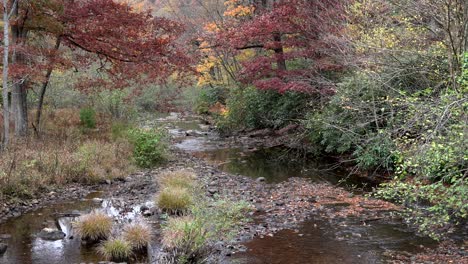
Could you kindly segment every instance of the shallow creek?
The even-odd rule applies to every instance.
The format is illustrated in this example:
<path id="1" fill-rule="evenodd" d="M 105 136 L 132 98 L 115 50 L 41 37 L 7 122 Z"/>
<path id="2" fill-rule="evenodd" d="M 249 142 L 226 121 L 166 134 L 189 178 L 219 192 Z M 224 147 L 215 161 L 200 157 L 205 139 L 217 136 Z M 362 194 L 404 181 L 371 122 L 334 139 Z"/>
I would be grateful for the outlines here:
<path id="1" fill-rule="evenodd" d="M 294 230 L 283 230 L 271 237 L 257 238 L 245 243 L 246 251 L 234 254 L 230 259 L 235 263 L 271 264 L 328 263 L 383 263 L 385 259 L 384 251 L 389 250 L 412 252 L 420 252 L 422 246 L 429 247 L 435 244 L 430 239 L 418 237 L 401 223 L 372 223 L 365 226 L 351 218 L 345 227 L 337 227 L 327 221 L 311 215 L 311 219 Z M 357 178 L 350 176 L 344 171 L 337 169 L 329 169 L 331 165 L 327 161 L 305 162 L 299 158 L 295 160 L 281 158 L 286 156 L 284 151 L 262 149 L 260 145 L 245 144 L 243 140 L 221 138 L 196 119 L 181 120 L 175 113 L 167 117 L 148 122 L 146 126 L 165 126 L 175 139 L 174 147 L 191 153 L 217 166 L 225 172 L 257 178 L 263 176 L 268 183 L 278 183 L 293 177 L 306 177 L 316 181 L 327 181 L 334 184 L 367 188 L 373 183 L 360 184 Z M 61 263 L 96 263 L 102 260 L 91 247 L 84 246 L 74 236 L 71 224 L 77 215 L 99 208 L 123 221 L 133 221 L 139 217 L 139 205 L 123 214 L 116 207 L 113 200 L 108 198 L 110 192 L 93 192 L 83 199 L 49 206 L 9 220 L 0 225 L 0 240 L 4 240 L 9 245 L 6 253 L 0 257 L 0 263 L 48 264 Z M 36 235 L 45 227 L 53 227 L 63 231 L 67 235 L 64 239 L 53 241 L 42 240 Z M 142 263 L 151 263 L 152 257 L 159 250 L 156 243 L 150 247 L 149 257 L 137 260 Z"/>

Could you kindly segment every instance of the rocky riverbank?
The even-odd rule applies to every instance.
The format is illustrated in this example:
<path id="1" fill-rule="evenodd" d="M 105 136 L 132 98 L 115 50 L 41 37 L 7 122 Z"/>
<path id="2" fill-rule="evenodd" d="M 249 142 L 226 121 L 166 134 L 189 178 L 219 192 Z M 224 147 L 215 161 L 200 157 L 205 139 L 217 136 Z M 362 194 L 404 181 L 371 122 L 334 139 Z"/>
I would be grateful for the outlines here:
<path id="1" fill-rule="evenodd" d="M 279 183 L 268 183 L 264 177 L 253 178 L 221 170 L 216 164 L 210 163 L 205 159 L 196 157 L 193 153 L 183 151 L 174 147 L 169 161 L 161 167 L 153 170 L 136 173 L 122 179 L 93 186 L 69 185 L 49 191 L 38 197 L 24 201 L 12 201 L 0 203 L 0 222 L 55 203 L 82 199 L 91 192 L 99 191 L 103 194 L 95 199 L 97 203 L 107 200 L 112 201 L 118 215 L 124 215 L 138 206 L 138 212 L 151 223 L 159 223 L 165 219 L 161 212 L 151 201 L 159 189 L 155 179 L 163 172 L 189 168 L 195 171 L 207 197 L 220 197 L 237 201 L 244 200 L 251 204 L 251 210 L 247 215 L 250 219 L 240 230 L 234 240 L 220 241 L 216 245 L 219 254 L 225 257 L 224 262 L 229 263 L 231 259 L 249 250 L 247 241 L 272 238 L 284 230 L 291 230 L 296 236 L 302 236 L 300 226 L 312 218 L 319 218 L 330 223 L 333 228 L 333 239 L 347 243 L 359 243 L 367 239 L 366 230 L 378 223 L 396 223 L 403 227 L 402 221 L 393 215 L 399 208 L 393 204 L 354 193 L 326 182 L 317 182 L 310 179 L 293 177 Z M 417 245 L 417 251 L 407 252 L 400 250 L 382 250 L 380 257 L 388 262 L 403 263 L 427 263 L 431 258 L 437 263 L 468 263 L 468 256 L 464 247 L 447 242 L 442 244 L 434 251 L 435 242 L 425 250 L 425 245 Z M 215 142 L 215 147 L 232 147 L 240 144 L 245 149 L 252 151 L 260 147 L 269 136 L 254 136 L 233 137 L 225 140 Z M 3 234 L 0 242 L 3 249 L 8 246 L 8 234 Z M 207 135 L 193 135 L 182 133 L 183 138 L 202 137 Z M 404 232 L 412 232 L 407 227 Z M 180 138 L 173 143 L 181 142 Z"/>

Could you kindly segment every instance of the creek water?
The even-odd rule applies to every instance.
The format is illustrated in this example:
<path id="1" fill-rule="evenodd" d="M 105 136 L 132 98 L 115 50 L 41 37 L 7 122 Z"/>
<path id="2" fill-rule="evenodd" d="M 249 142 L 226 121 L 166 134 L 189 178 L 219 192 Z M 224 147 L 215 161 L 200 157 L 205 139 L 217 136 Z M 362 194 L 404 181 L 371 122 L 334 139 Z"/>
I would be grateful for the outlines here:
<path id="1" fill-rule="evenodd" d="M 283 230 L 271 237 L 256 238 L 245 244 L 247 251 L 231 256 L 232 263 L 270 264 L 329 263 L 381 263 L 385 261 L 384 251 L 389 250 L 415 252 L 420 251 L 422 246 L 429 247 L 435 244 L 432 240 L 416 236 L 413 232 L 408 231 L 402 223 L 376 223 L 364 226 L 351 218 L 345 227 L 337 227 L 325 220 L 312 216 L 310 220 L 294 230 Z M 352 176 L 338 168 L 330 169 L 330 163 L 326 161 L 306 161 L 300 158 L 292 159 L 282 150 L 263 149 L 258 146 L 253 146 L 234 139 L 221 138 L 196 119 L 181 120 L 175 113 L 168 117 L 149 122 L 146 126 L 165 126 L 176 140 L 173 147 L 179 148 L 218 166 L 222 171 L 253 177 L 263 177 L 270 183 L 282 182 L 291 177 L 306 177 L 316 181 L 323 181 L 366 189 L 372 182 L 362 184 L 362 180 Z M 6 253 L 0 257 L 0 263 L 22 264 L 87 263 L 96 263 L 102 260 L 96 253 L 94 248 L 81 245 L 80 240 L 73 237 L 73 231 L 70 227 L 74 217 L 62 217 L 69 212 L 85 213 L 98 208 L 104 210 L 110 214 L 118 214 L 111 201 L 104 199 L 104 203 L 94 203 L 93 198 L 103 197 L 103 191 L 89 194 L 85 199 L 64 203 L 54 204 L 9 220 L 0 225 L 0 240 L 4 240 L 9 245 Z M 36 235 L 46 226 L 53 226 L 66 234 L 66 238 L 55 241 L 46 241 Z M 152 254 L 156 254 L 158 247 L 154 245 L 150 247 L 149 258 L 139 259 L 140 263 L 151 263 Z M 135 208 L 120 218 L 135 219 L 139 208 Z"/>

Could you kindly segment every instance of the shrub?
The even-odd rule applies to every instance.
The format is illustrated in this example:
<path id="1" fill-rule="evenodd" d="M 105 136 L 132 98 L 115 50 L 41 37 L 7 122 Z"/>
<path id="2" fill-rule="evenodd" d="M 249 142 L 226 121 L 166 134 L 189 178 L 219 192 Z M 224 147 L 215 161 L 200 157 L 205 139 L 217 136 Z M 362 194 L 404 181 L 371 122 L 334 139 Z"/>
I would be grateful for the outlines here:
<path id="1" fill-rule="evenodd" d="M 131 130 L 131 126 L 128 122 L 118 121 L 114 121 L 116 122 L 112 122 L 111 129 L 111 136 L 113 140 L 124 139 L 128 138 L 129 131 Z"/>
<path id="2" fill-rule="evenodd" d="M 133 129 L 129 134 L 131 141 L 134 145 L 133 156 L 137 165 L 144 168 L 150 168 L 154 166 L 158 165 L 165 161 L 167 157 L 168 143 L 167 144 L 168 137 L 165 131 L 162 130 L 148 131 L 141 129 Z"/>
<path id="3" fill-rule="evenodd" d="M 108 260 L 112 261 L 119 262 L 127 261 L 130 257 L 132 254 L 132 247 L 130 243 L 121 238 L 113 238 L 111 239 L 106 241 L 102 243 L 98 249 L 98 252 L 104 257 Z"/>
<path id="4" fill-rule="evenodd" d="M 79 161 L 79 165 L 78 166 L 79 170 L 85 171 L 85 175 L 82 176 L 81 182 L 85 182 L 94 183 L 99 182 L 105 179 L 109 179 L 122 178 L 134 171 L 134 167 L 131 162 L 132 149 L 130 143 L 122 139 L 114 142 L 95 141 L 95 140 L 86 142 L 81 146 L 78 149 L 76 156 Z"/>
<path id="5" fill-rule="evenodd" d="M 170 218 L 166 225 L 164 227 L 162 233 L 162 242 L 165 249 L 169 251 L 170 257 L 176 260 L 176 263 L 205 263 L 205 261 L 212 252 L 208 244 L 208 240 L 207 231 L 204 227 L 202 222 L 196 220 L 192 217 L 179 217 L 177 218 Z"/>
<path id="6" fill-rule="evenodd" d="M 455 226 L 465 223 L 468 216 L 468 187 L 466 179 L 468 163 L 468 155 L 466 151 L 466 126 L 464 118 L 468 104 L 460 93 L 449 91 L 438 98 L 428 97 L 409 97 L 404 101 L 398 102 L 407 106 L 405 112 L 401 113 L 401 119 L 405 129 L 401 137 L 395 140 L 398 149 L 396 163 L 396 178 L 391 182 L 382 184 L 376 193 L 377 197 L 394 201 L 405 206 L 402 215 L 408 222 L 415 225 L 422 233 L 438 239 L 445 233 L 453 231 Z"/>
<path id="7" fill-rule="evenodd" d="M 94 109 L 90 108 L 84 108 L 80 110 L 80 122 L 83 127 L 87 129 L 92 129 L 96 128 L 96 114 Z"/>
<path id="8" fill-rule="evenodd" d="M 113 225 L 113 219 L 109 216 L 101 212 L 95 211 L 88 214 L 80 217 L 78 221 L 75 224 L 76 229 L 78 234 L 80 235 L 82 240 L 86 240 L 91 242 L 95 242 L 106 239 L 110 236 L 112 231 Z"/>
<path id="9" fill-rule="evenodd" d="M 147 248 L 148 245 L 151 241 L 152 237 L 152 233 L 151 229 L 148 225 L 141 223 L 138 223 L 134 224 L 130 224 L 125 227 L 124 228 L 123 234 L 123 238 L 130 243 L 130 244 L 134 250 L 141 250 Z"/>
<path id="10" fill-rule="evenodd" d="M 219 116 L 216 125 L 223 132 L 229 132 L 246 129 L 275 128 L 280 128 L 285 126 L 302 118 L 305 112 L 310 96 L 295 92 L 286 92 L 282 94 L 275 91 L 267 91 L 259 90 L 254 87 L 248 87 L 244 89 L 234 89 L 230 95 L 226 102 L 227 111 L 223 114 Z"/>
<path id="11" fill-rule="evenodd" d="M 179 170 L 165 173 L 160 176 L 159 181 L 161 186 L 164 187 L 170 188 L 171 187 L 177 187 L 190 189 L 194 187 L 195 183 L 196 176 L 194 172 L 188 170 L 182 169 L 184 170 Z"/>
<path id="12" fill-rule="evenodd" d="M 208 87 L 203 87 L 200 91 L 197 99 L 195 105 L 195 111 L 199 114 L 210 114 L 210 108 L 211 108 L 217 103 L 224 103 L 226 99 L 229 90 L 224 87 L 216 86 L 212 87 L 210 86 Z"/>
<path id="13" fill-rule="evenodd" d="M 174 187 L 170 186 L 172 187 L 167 187 L 162 190 L 157 197 L 157 203 L 160 208 L 165 211 L 169 212 L 173 214 L 182 214 L 186 213 L 189 208 L 192 204 L 193 198 L 191 194 L 187 188 L 178 187 Z"/>
<path id="14" fill-rule="evenodd" d="M 398 179 L 391 182 L 382 184 L 378 190 L 374 193 L 375 197 L 392 201 L 405 206 L 404 210 L 400 213 L 408 223 L 416 226 L 421 233 L 429 236 L 434 239 L 439 240 L 444 234 L 454 232 L 454 227 L 461 225 L 466 222 L 468 215 L 468 185 L 465 179 L 463 177 L 454 179 L 451 185 L 447 185 L 441 182 L 430 184 L 425 183 L 419 180 L 404 182 Z"/>
<path id="15" fill-rule="evenodd" d="M 225 200 L 219 200 L 212 203 L 202 199 L 194 203 L 190 209 L 191 215 L 183 217 L 170 217 L 167 223 L 163 226 L 162 237 L 162 242 L 165 249 L 169 254 L 165 257 L 176 263 L 206 263 L 212 256 L 214 252 L 214 244 L 218 241 L 227 241 L 231 239 L 233 234 L 236 233 L 237 229 L 245 220 L 244 216 L 245 211 L 248 207 L 246 203 L 242 202 L 233 202 Z"/>
<path id="16" fill-rule="evenodd" d="M 107 90 L 99 92 L 97 95 L 94 95 L 94 104 L 98 112 L 104 114 L 111 116 L 114 119 L 127 121 L 132 120 L 136 117 L 136 113 L 131 104 L 126 100 L 131 92 L 128 89 L 124 90 L 120 90 Z"/>
<path id="17" fill-rule="evenodd" d="M 393 154 L 395 147 L 392 141 L 392 135 L 395 107 L 388 91 L 369 76 L 363 73 L 358 73 L 345 79 L 339 85 L 337 92 L 330 100 L 326 106 L 319 110 L 308 114 L 304 124 L 307 130 L 308 138 L 315 146 L 319 154 L 322 152 L 336 154 L 351 154 L 360 168 L 370 170 L 378 168 L 389 170 L 393 170 Z"/>

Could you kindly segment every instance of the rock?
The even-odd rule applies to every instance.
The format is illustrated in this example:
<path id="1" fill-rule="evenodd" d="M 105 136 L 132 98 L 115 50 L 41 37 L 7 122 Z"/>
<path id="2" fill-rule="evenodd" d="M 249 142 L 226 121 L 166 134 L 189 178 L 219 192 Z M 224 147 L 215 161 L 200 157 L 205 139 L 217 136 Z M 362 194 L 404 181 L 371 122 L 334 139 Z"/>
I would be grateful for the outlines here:
<path id="1" fill-rule="evenodd" d="M 144 213 L 142 212 L 146 211 L 150 210 L 150 208 L 148 206 L 144 205 L 143 204 L 140 208 L 140 212 Z"/>
<path id="2" fill-rule="evenodd" d="M 266 128 L 267 129 L 256 130 L 251 132 L 246 135 L 249 137 L 263 137 L 274 134 L 272 133 L 274 132 L 270 129 Z"/>
<path id="3" fill-rule="evenodd" d="M 266 180 L 266 178 L 264 177 L 258 177 L 256 180 L 256 182 L 265 182 Z"/>
<path id="4" fill-rule="evenodd" d="M 12 236 L 9 234 L 0 234 L 0 239 L 7 240 L 5 239 L 10 239 Z"/>
<path id="5" fill-rule="evenodd" d="M 96 203 L 102 203 L 103 201 L 103 199 L 101 198 L 93 198 L 92 201 Z"/>
<path id="6" fill-rule="evenodd" d="M 149 210 L 146 210 L 142 212 L 142 215 L 146 217 L 148 217 L 154 214 Z"/>
<path id="7" fill-rule="evenodd" d="M 208 188 L 208 193 L 211 195 L 213 195 L 217 193 L 219 191 L 215 190 L 217 189 L 211 188 L 209 190 Z"/>
<path id="8" fill-rule="evenodd" d="M 274 132 L 278 135 L 285 135 L 299 127 L 299 125 L 295 124 L 291 124 L 279 130 L 278 130 Z"/>
<path id="9" fill-rule="evenodd" d="M 65 233 L 59 230 L 48 228 L 44 228 L 37 236 L 45 240 L 58 240 L 63 239 L 66 235 Z"/>
<path id="10" fill-rule="evenodd" d="M 277 201 L 276 200 L 275 205 L 280 206 L 281 206 L 285 205 L 285 202 L 283 201 Z"/>
<path id="11" fill-rule="evenodd" d="M 7 244 L 3 243 L 0 243 L 0 256 L 4 254 L 6 251 L 8 247 Z"/>
<path id="12" fill-rule="evenodd" d="M 105 180 L 105 183 L 109 185 L 112 183 L 111 180 Z"/>

